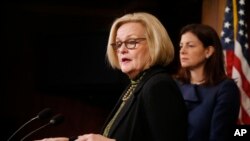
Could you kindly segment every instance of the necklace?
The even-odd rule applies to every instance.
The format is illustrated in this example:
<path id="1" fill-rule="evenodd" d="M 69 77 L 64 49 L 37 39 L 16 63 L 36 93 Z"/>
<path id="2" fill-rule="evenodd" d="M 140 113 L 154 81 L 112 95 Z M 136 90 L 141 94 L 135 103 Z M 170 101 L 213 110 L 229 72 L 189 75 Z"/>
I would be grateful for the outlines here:
<path id="1" fill-rule="evenodd" d="M 133 92 L 137 85 L 137 84 L 132 85 L 134 84 L 131 84 L 131 85 L 124 96 L 122 98 L 123 101 L 127 101 L 131 96 Z"/>
<path id="2" fill-rule="evenodd" d="M 130 98 L 138 84 L 143 77 L 145 73 L 143 73 L 138 80 L 134 81 L 135 80 L 131 80 L 131 84 L 126 93 L 125 95 L 124 93 L 124 96 L 122 98 L 123 101 L 126 101 Z"/>
<path id="3" fill-rule="evenodd" d="M 205 79 L 203 79 L 199 81 L 191 81 L 192 84 L 196 84 L 199 85 L 205 82 Z"/>
<path id="4" fill-rule="evenodd" d="M 109 133 L 110 130 L 117 117 L 118 116 L 125 105 L 127 100 L 130 98 L 138 84 L 145 74 L 144 72 L 140 77 L 140 78 L 135 81 L 133 80 L 131 80 L 131 84 L 130 86 L 122 98 L 122 102 L 120 106 L 116 112 L 113 117 L 109 122 L 105 128 L 103 134 L 103 136 L 108 137 Z"/>

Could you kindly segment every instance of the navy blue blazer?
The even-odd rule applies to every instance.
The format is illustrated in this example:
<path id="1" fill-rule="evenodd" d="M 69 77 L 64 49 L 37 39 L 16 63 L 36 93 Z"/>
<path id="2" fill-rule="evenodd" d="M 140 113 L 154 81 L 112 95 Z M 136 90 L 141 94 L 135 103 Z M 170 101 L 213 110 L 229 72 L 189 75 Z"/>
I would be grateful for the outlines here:
<path id="1" fill-rule="evenodd" d="M 235 82 L 230 79 L 226 79 L 221 82 L 215 86 L 206 86 L 190 84 L 179 84 L 188 110 L 188 125 L 189 123 L 188 132 L 188 137 L 189 141 L 227 141 L 233 136 L 231 131 L 237 122 L 239 112 L 240 102 L 240 97 L 239 90 Z"/>
<path id="2" fill-rule="evenodd" d="M 142 79 L 137 86 L 132 95 L 117 117 L 111 128 L 109 133 L 109 137 L 117 140 L 118 141 L 187 141 L 187 113 L 185 104 L 182 96 L 178 86 L 174 80 L 168 74 L 163 68 L 157 67 L 153 67 L 148 70 Z M 114 109 L 107 121 L 107 124 L 114 115 L 119 107 L 121 103 L 121 99 L 120 99 Z M 104 127 L 107 125 L 106 123 Z"/>

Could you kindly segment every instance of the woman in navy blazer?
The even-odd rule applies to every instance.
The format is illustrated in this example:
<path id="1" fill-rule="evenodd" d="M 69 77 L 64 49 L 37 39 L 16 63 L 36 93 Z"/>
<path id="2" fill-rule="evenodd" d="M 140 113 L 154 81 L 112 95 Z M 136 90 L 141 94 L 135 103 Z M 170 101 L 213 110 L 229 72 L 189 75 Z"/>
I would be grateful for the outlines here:
<path id="1" fill-rule="evenodd" d="M 181 31 L 180 48 L 179 54 L 181 67 L 176 78 L 178 80 L 188 111 L 188 141 L 228 141 L 233 135 L 232 130 L 237 121 L 240 103 L 239 96 L 239 90 L 235 82 L 227 77 L 224 68 L 223 54 L 221 42 L 215 30 L 209 26 L 200 24 L 193 24 L 185 26 Z"/>

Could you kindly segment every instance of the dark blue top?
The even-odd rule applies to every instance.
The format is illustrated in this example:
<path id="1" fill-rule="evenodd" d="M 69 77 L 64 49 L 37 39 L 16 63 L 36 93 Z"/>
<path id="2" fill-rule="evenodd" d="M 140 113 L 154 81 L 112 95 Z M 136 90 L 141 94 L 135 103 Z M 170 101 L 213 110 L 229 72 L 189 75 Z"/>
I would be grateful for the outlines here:
<path id="1" fill-rule="evenodd" d="M 231 129 L 233 128 L 237 121 L 239 112 L 240 102 L 240 97 L 239 90 L 235 82 L 230 79 L 226 79 L 221 82 L 215 86 L 206 86 L 190 84 L 179 84 L 189 113 L 188 116 L 188 125 L 189 123 L 188 132 L 188 141 L 228 141 L 230 137 L 232 137 Z"/>

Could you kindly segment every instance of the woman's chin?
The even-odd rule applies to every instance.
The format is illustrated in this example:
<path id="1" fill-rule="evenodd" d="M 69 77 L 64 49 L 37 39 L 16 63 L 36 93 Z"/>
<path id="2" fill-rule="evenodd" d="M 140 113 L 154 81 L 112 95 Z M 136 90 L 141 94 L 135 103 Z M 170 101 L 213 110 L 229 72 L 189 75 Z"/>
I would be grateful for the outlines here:
<path id="1" fill-rule="evenodd" d="M 130 77 L 132 71 L 131 70 L 131 69 L 126 68 L 122 68 L 121 71 L 125 74 Z"/>

